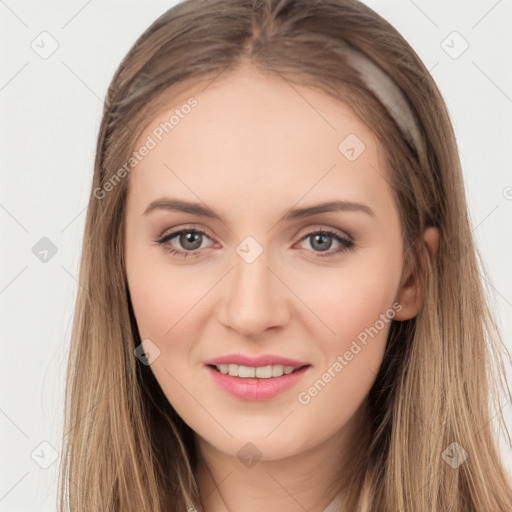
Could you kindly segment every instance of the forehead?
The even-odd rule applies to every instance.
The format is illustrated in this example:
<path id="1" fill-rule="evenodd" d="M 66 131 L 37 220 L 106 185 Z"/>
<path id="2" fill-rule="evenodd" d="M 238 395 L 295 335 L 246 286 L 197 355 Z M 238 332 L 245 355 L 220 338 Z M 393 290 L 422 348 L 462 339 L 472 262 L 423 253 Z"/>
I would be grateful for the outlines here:
<path id="1" fill-rule="evenodd" d="M 295 204 L 303 198 L 305 202 L 341 198 L 384 204 L 393 200 L 382 161 L 382 152 L 371 130 L 359 119 L 348 105 L 318 90 L 291 83 L 283 78 L 266 75 L 252 68 L 245 67 L 215 79 L 192 84 L 179 84 L 168 91 L 159 111 L 148 123 L 135 148 L 151 144 L 152 148 L 136 166 L 130 176 L 130 187 L 142 201 L 155 200 L 167 194 L 192 200 L 203 199 L 227 210 L 227 204 L 243 206 L 246 212 L 265 209 L 272 201 L 279 201 L 283 207 Z"/>

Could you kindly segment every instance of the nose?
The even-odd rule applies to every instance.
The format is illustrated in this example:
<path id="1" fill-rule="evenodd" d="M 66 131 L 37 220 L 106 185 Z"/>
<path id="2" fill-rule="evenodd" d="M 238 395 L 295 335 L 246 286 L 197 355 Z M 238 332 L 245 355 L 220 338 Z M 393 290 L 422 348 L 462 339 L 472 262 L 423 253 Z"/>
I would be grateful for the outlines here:
<path id="1" fill-rule="evenodd" d="M 291 294 L 279 272 L 269 266 L 269 262 L 265 251 L 254 261 L 249 263 L 236 256 L 234 269 L 228 274 L 225 285 L 220 292 L 223 298 L 219 314 L 219 320 L 223 325 L 236 331 L 242 336 L 249 338 L 256 338 L 268 329 L 282 327 L 288 322 L 290 315 L 290 305 L 288 301 Z"/>

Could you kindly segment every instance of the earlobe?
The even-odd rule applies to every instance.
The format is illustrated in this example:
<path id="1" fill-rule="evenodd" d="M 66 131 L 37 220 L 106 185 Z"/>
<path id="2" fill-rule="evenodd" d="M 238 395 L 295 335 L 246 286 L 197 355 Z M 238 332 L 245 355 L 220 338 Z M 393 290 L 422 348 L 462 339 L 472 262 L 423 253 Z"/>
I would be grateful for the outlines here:
<path id="1" fill-rule="evenodd" d="M 424 237 L 425 243 L 430 253 L 431 258 L 434 258 L 438 250 L 440 237 L 439 229 L 434 227 L 430 227 L 425 230 Z"/>
<path id="2" fill-rule="evenodd" d="M 421 269 L 413 269 L 410 264 L 405 266 L 400 286 L 395 300 L 403 307 L 400 311 L 396 313 L 394 319 L 401 321 L 410 319 L 416 316 L 419 312 L 423 304 L 423 300 L 424 292 L 422 278 L 425 271 L 424 265 L 421 265 Z M 435 258 L 439 245 L 439 230 L 434 227 L 430 227 L 425 230 L 424 237 L 424 241 L 428 254 L 423 253 L 425 257 Z"/>

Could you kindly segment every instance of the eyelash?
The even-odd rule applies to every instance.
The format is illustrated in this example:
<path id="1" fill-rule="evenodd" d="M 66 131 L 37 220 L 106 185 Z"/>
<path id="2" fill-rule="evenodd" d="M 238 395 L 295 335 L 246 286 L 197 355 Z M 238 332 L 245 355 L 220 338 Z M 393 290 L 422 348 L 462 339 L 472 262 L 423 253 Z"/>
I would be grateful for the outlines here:
<path id="1" fill-rule="evenodd" d="M 178 231 L 173 232 L 166 235 L 161 238 L 155 240 L 158 244 L 162 245 L 163 249 L 170 254 L 185 258 L 191 255 L 194 257 L 198 255 L 201 250 L 197 249 L 194 251 L 184 251 L 178 250 L 169 245 L 168 242 L 175 237 L 184 233 L 199 233 L 209 238 L 210 238 L 204 230 L 197 228 L 185 228 Z M 312 231 L 300 239 L 301 242 L 308 238 L 318 234 L 325 234 L 329 235 L 341 243 L 341 246 L 324 254 L 315 251 L 318 257 L 331 257 L 346 251 L 352 249 L 355 244 L 351 239 L 341 236 L 337 232 L 328 229 L 322 230 Z"/>

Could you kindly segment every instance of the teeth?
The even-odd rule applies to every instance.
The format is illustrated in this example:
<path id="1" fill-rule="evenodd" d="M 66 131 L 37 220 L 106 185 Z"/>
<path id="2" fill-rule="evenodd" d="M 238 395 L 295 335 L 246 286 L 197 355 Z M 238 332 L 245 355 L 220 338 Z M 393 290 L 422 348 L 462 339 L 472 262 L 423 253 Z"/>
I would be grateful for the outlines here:
<path id="1" fill-rule="evenodd" d="M 279 377 L 285 374 L 290 374 L 296 369 L 294 366 L 272 365 L 261 367 L 251 367 L 233 364 L 221 364 L 216 366 L 217 370 L 224 374 L 228 374 L 232 376 L 244 378 L 255 378 L 253 377 L 264 379 L 275 377 Z"/>
<path id="2" fill-rule="evenodd" d="M 272 368 L 272 377 L 277 377 L 283 375 L 284 371 L 284 366 L 282 365 L 273 365 Z"/>
<path id="3" fill-rule="evenodd" d="M 267 379 L 272 377 L 272 366 L 266 366 L 264 367 L 257 367 L 255 371 L 255 376 L 258 378 L 263 378 Z"/>
<path id="4" fill-rule="evenodd" d="M 256 375 L 256 368 L 244 366 L 240 365 L 238 368 L 238 376 L 244 378 L 254 378 Z"/>

